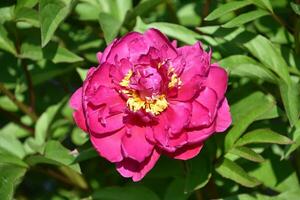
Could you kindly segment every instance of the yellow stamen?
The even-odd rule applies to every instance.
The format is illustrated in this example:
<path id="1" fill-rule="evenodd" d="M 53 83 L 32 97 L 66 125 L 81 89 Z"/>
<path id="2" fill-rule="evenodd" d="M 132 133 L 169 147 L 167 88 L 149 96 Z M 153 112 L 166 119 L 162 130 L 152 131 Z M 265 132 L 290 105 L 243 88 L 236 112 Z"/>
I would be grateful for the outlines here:
<path id="1" fill-rule="evenodd" d="M 133 74 L 133 70 L 129 70 L 127 74 L 125 76 L 120 83 L 120 86 L 127 88 L 119 91 L 128 96 L 127 102 L 127 105 L 130 110 L 134 112 L 136 112 L 142 109 L 149 113 L 151 113 L 154 115 L 158 115 L 165 110 L 168 106 L 168 102 L 164 94 L 160 95 L 150 98 L 142 99 L 135 90 L 128 88 L 130 82 L 130 78 L 131 78 Z M 180 79 L 174 71 L 176 70 L 171 66 L 168 69 L 168 75 L 171 75 L 171 78 L 169 84 L 168 82 L 168 87 L 171 88 L 180 85 L 182 83 Z M 159 63 L 157 67 L 158 69 L 163 65 L 165 64 L 164 61 L 163 63 Z"/>
<path id="2" fill-rule="evenodd" d="M 129 70 L 127 74 L 125 76 L 120 83 L 120 85 L 124 87 L 128 87 L 130 80 L 131 76 L 133 75 L 133 71 L 131 70 Z"/>

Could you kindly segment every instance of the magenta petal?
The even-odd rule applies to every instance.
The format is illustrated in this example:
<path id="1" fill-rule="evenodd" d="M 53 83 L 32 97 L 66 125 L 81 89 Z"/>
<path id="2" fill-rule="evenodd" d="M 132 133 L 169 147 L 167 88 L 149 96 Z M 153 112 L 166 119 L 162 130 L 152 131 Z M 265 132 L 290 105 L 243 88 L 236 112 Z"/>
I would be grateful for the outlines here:
<path id="1" fill-rule="evenodd" d="M 117 114 L 113 115 L 109 115 L 106 107 L 103 107 L 105 108 L 95 110 L 91 110 L 91 108 L 88 109 L 87 114 L 89 117 L 87 120 L 87 122 L 91 132 L 95 135 L 99 135 L 99 136 L 103 135 L 107 133 L 111 133 L 117 131 L 122 128 L 124 127 L 123 119 L 124 117 L 124 113 Z"/>
<path id="2" fill-rule="evenodd" d="M 212 120 L 213 120 L 215 116 L 217 107 L 218 106 L 218 102 L 217 95 L 215 91 L 207 87 L 205 88 L 204 88 L 196 99 L 199 103 L 208 109 L 209 113 L 206 115 Z"/>
<path id="3" fill-rule="evenodd" d="M 211 118 L 209 117 L 209 113 L 208 109 L 201 104 L 197 101 L 193 101 L 192 106 L 192 111 L 191 118 L 189 126 L 189 128 L 195 128 L 209 125 L 211 122 Z"/>
<path id="4" fill-rule="evenodd" d="M 90 97 L 89 101 L 95 106 L 105 104 L 110 107 L 112 107 L 120 104 L 123 105 L 124 109 L 126 107 L 126 103 L 124 101 L 120 96 L 114 89 L 103 86 L 99 86 L 97 90 L 94 94 L 94 95 Z"/>
<path id="5" fill-rule="evenodd" d="M 73 116 L 75 122 L 79 128 L 80 128 L 84 131 L 87 132 L 87 130 L 85 118 L 82 107 L 82 87 L 78 89 L 72 96 L 69 103 L 71 108 L 75 109 L 75 113 L 74 111 Z"/>
<path id="6" fill-rule="evenodd" d="M 112 65 L 108 63 L 103 63 L 97 68 L 91 76 L 90 81 L 89 79 L 89 84 L 92 84 L 92 88 L 89 88 L 88 86 L 89 91 L 87 93 L 89 96 L 90 92 L 94 92 L 94 88 L 96 88 L 101 85 L 104 86 L 110 87 L 112 86 L 112 82 L 110 76 L 109 78 L 110 70 L 110 69 Z"/>
<path id="7" fill-rule="evenodd" d="M 124 155 L 124 157 L 130 158 L 137 161 L 141 163 L 142 162 L 152 153 L 154 147 L 152 143 L 151 145 L 148 140 L 146 138 L 146 132 L 151 131 L 153 130 L 149 127 L 142 127 L 134 126 L 127 130 L 130 133 L 125 134 L 122 138 L 122 147 Z"/>
<path id="8" fill-rule="evenodd" d="M 186 133 L 188 137 L 188 139 L 187 139 L 189 144 L 193 144 L 197 143 L 202 142 L 208 138 L 213 134 L 214 134 L 216 128 L 215 127 L 215 122 L 214 122 L 209 127 L 203 128 L 199 130 L 188 130 Z"/>
<path id="9" fill-rule="evenodd" d="M 116 132 L 110 135 L 103 137 L 96 137 L 93 135 L 90 136 L 91 141 L 93 145 L 101 156 L 105 158 L 111 162 L 120 162 L 123 158 L 121 147 L 121 138 L 122 138 L 124 134 L 126 134 L 124 129 L 121 130 Z"/>
<path id="10" fill-rule="evenodd" d="M 172 100 L 177 101 L 183 101 L 181 102 L 189 101 L 195 97 L 196 97 L 197 93 L 199 92 L 202 80 L 202 77 L 198 76 L 194 76 L 190 81 L 181 86 L 180 87 L 177 92 L 177 96 L 176 97 L 172 97 Z"/>
<path id="11" fill-rule="evenodd" d="M 101 62 L 101 60 L 103 53 L 101 52 L 99 52 L 95 55 L 97 55 L 97 59 L 100 65 Z"/>
<path id="12" fill-rule="evenodd" d="M 107 58 L 110 53 L 110 52 L 112 48 L 112 46 L 114 46 L 117 41 L 117 39 L 116 39 L 107 46 L 102 54 L 99 64 L 101 65 L 103 63 L 107 61 Z"/>
<path id="13" fill-rule="evenodd" d="M 191 159 L 192 158 L 199 154 L 199 153 L 201 150 L 203 146 L 202 142 L 201 144 L 194 145 L 190 146 L 185 146 L 179 149 L 175 152 L 171 154 L 167 154 L 170 156 L 176 159 L 185 160 Z"/>
<path id="14" fill-rule="evenodd" d="M 230 125 L 232 121 L 230 111 L 230 109 L 226 98 L 225 98 L 222 103 L 221 106 L 218 111 L 216 122 L 216 131 L 218 132 L 222 132 L 226 130 Z"/>
<path id="15" fill-rule="evenodd" d="M 169 129 L 169 133 L 174 134 L 181 132 L 183 128 L 187 126 L 189 123 L 191 115 L 190 116 L 191 110 L 191 103 L 175 102 L 168 102 L 170 103 L 168 109 L 162 114 L 166 117 Z"/>
<path id="16" fill-rule="evenodd" d="M 174 58 L 178 55 L 177 54 L 176 50 L 166 36 L 162 34 L 159 30 L 152 28 L 150 29 L 148 29 L 144 34 L 145 40 L 151 45 L 149 46 L 155 47 L 155 48 L 160 50 L 162 55 L 163 59 L 167 59 Z"/>
<path id="17" fill-rule="evenodd" d="M 152 153 L 143 163 L 139 163 L 133 160 L 129 159 L 124 159 L 123 161 L 116 163 L 117 171 L 123 176 L 128 178 L 131 177 L 134 182 L 140 181 L 149 171 L 153 168 L 160 156 L 160 155 L 155 148 Z"/>
<path id="18" fill-rule="evenodd" d="M 208 87 L 214 90 L 217 94 L 219 100 L 223 98 L 227 88 L 227 83 L 228 79 L 227 72 L 223 69 L 219 67 L 213 66 L 212 66 L 209 71 L 209 73 L 206 82 L 207 87 Z"/>
<path id="19" fill-rule="evenodd" d="M 108 55 L 107 54 L 106 62 L 113 64 L 116 62 L 114 61 L 118 61 L 124 58 L 129 58 L 130 56 L 129 46 L 131 42 L 132 42 L 136 39 L 143 37 L 143 35 L 139 33 L 135 32 L 131 32 L 118 40 L 115 42 L 114 43 Z"/>
<path id="20" fill-rule="evenodd" d="M 205 76 L 208 69 L 209 69 L 210 65 L 210 61 L 211 57 L 210 53 L 205 52 L 202 48 L 201 44 L 198 41 L 197 43 L 191 46 L 184 46 L 177 49 L 181 57 L 182 56 L 185 60 L 185 67 L 184 71 L 180 77 L 184 84 L 190 81 L 190 79 L 196 75 Z"/>

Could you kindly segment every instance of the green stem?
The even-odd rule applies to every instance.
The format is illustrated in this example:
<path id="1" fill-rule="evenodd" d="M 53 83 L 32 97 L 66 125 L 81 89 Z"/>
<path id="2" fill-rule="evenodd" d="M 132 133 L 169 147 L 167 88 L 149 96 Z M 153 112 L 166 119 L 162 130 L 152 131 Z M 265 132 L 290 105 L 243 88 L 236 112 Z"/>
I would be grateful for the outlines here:
<path id="1" fill-rule="evenodd" d="M 20 110 L 26 114 L 31 118 L 33 122 L 36 122 L 38 118 L 37 116 L 29 107 L 18 100 L 17 99 L 14 94 L 9 91 L 4 85 L 3 83 L 0 83 L 0 91 L 4 93 Z"/>
<path id="2" fill-rule="evenodd" d="M 1 113 L 10 120 L 19 126 L 25 129 L 31 133 L 32 135 L 34 132 L 33 128 L 32 128 L 29 126 L 25 124 L 20 120 L 18 116 L 13 113 L 9 112 L 5 110 L 0 107 L 0 113 Z"/>

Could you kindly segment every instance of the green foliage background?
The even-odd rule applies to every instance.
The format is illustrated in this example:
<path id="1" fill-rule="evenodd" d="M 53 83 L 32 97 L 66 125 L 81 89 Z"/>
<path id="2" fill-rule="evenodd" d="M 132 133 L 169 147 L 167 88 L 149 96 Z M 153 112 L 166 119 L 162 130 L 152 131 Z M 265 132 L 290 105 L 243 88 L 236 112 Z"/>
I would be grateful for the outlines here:
<path id="1" fill-rule="evenodd" d="M 298 0 L 128 0 L 0 0 L 0 181 L 0 199 L 55 199 L 156 200 L 161 199 L 165 200 L 240 199 L 256 199 L 291 200 L 300 198 L 300 151 L 299 91 L 300 63 L 300 4 Z M 67 103 L 70 96 L 81 84 L 89 67 L 97 65 L 96 54 L 115 38 L 133 30 L 142 32 L 151 27 L 157 28 L 170 37 L 179 41 L 179 45 L 192 44 L 199 39 L 207 50 L 213 49 L 213 60 L 219 62 L 229 73 L 230 77 L 227 97 L 231 106 L 233 125 L 226 133 L 215 135 L 207 141 L 205 146 L 197 158 L 184 162 L 163 157 L 149 174 L 138 184 L 120 177 L 113 165 L 98 156 L 91 146 L 86 134 L 76 127 L 72 119 L 72 113 Z"/>

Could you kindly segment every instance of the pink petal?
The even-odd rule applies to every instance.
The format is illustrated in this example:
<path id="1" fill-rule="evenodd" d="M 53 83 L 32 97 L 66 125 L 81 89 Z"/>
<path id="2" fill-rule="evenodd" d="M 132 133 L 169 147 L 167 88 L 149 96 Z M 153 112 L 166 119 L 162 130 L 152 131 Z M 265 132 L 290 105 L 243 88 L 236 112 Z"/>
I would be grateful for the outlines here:
<path id="1" fill-rule="evenodd" d="M 90 108 L 88 108 L 87 113 L 87 123 L 89 127 L 91 132 L 95 135 L 101 136 L 107 133 L 110 133 L 115 132 L 124 127 L 123 119 L 124 115 L 124 113 L 117 114 L 113 115 L 110 115 L 107 107 L 102 107 L 102 108 L 94 110 Z"/>
<path id="2" fill-rule="evenodd" d="M 152 143 L 151 145 L 148 140 L 146 138 L 146 132 L 152 131 L 153 130 L 149 127 L 143 127 L 133 126 L 127 131 L 130 133 L 125 134 L 122 138 L 122 146 L 123 152 L 125 157 L 130 158 L 137 161 L 141 163 L 142 162 L 152 153 L 154 147 Z"/>
<path id="3" fill-rule="evenodd" d="M 197 143 L 202 142 L 208 138 L 212 135 L 213 135 L 216 129 L 215 127 L 215 123 L 213 123 L 208 127 L 202 128 L 198 130 L 187 130 L 186 133 L 188 137 L 188 139 L 187 139 L 189 144 L 193 144 Z"/>
<path id="4" fill-rule="evenodd" d="M 110 77 L 109 78 L 110 69 L 112 66 L 111 64 L 107 63 L 103 63 L 97 68 L 91 76 L 89 83 L 90 87 L 87 87 L 88 91 L 87 90 L 86 94 L 89 95 L 91 91 L 93 93 L 95 89 L 101 85 L 103 86 L 112 87 L 112 81 Z"/>
<path id="5" fill-rule="evenodd" d="M 134 182 L 140 181 L 149 171 L 153 168 L 160 156 L 160 155 L 156 149 L 154 149 L 152 153 L 143 163 L 139 163 L 133 160 L 129 159 L 124 159 L 123 161 L 116 163 L 117 171 L 123 176 L 128 178 L 131 177 Z"/>
<path id="6" fill-rule="evenodd" d="M 206 82 L 207 87 L 209 87 L 214 90 L 217 94 L 219 100 L 223 98 L 226 91 L 227 87 L 228 76 L 226 71 L 220 67 L 212 66 L 209 71 L 209 73 Z"/>
<path id="7" fill-rule="evenodd" d="M 225 98 L 222 103 L 220 108 L 219 108 L 216 120 L 216 131 L 218 132 L 222 132 L 226 130 L 230 125 L 232 121 L 230 111 L 230 109 L 226 98 Z"/>
<path id="8" fill-rule="evenodd" d="M 185 58 L 185 67 L 184 71 L 181 75 L 180 77 L 184 84 L 190 81 L 190 79 L 196 75 L 205 76 L 210 66 L 211 55 L 203 50 L 201 45 L 198 41 L 197 43 L 191 46 L 185 46 L 178 48 L 177 49 L 181 57 Z"/>
<path id="9" fill-rule="evenodd" d="M 109 135 L 102 137 L 96 137 L 93 135 L 90 136 L 91 141 L 93 145 L 96 149 L 97 151 L 100 155 L 101 156 L 105 158 L 111 162 L 119 162 L 124 159 L 123 158 L 121 147 L 121 139 L 125 133 L 125 129 L 123 129 L 121 130 L 116 132 L 110 135 Z"/>
<path id="10" fill-rule="evenodd" d="M 202 105 L 207 108 L 209 112 L 208 115 L 208 116 L 211 120 L 212 121 L 214 119 L 216 112 L 218 104 L 218 102 L 217 95 L 215 91 L 207 87 L 203 89 L 199 95 L 196 100 L 197 101 Z"/>
<path id="11" fill-rule="evenodd" d="M 114 89 L 104 86 L 99 86 L 97 90 L 94 94 L 94 95 L 89 98 L 89 100 L 94 106 L 105 104 L 110 107 L 121 104 L 124 108 L 125 110 L 126 105 L 125 101 L 120 97 L 119 93 L 117 93 Z"/>
<path id="12" fill-rule="evenodd" d="M 194 128 L 206 126 L 210 124 L 211 122 L 211 118 L 209 117 L 209 113 L 208 109 L 201 104 L 197 101 L 193 101 L 192 106 L 192 111 L 191 120 L 189 126 L 189 128 Z"/>
<path id="13" fill-rule="evenodd" d="M 99 62 L 100 65 L 108 60 L 107 59 L 107 58 L 111 50 L 112 46 L 114 46 L 117 41 L 117 39 L 116 39 L 108 45 L 103 52 L 103 53 Z"/>
<path id="14" fill-rule="evenodd" d="M 120 60 L 124 58 L 130 58 L 129 46 L 132 41 L 134 41 L 134 40 L 142 37 L 142 34 L 135 32 L 131 32 L 126 35 L 118 40 L 112 45 L 111 50 L 108 54 L 106 60 L 106 62 L 108 62 L 112 64 L 114 64 L 116 60 Z"/>
<path id="15" fill-rule="evenodd" d="M 179 149 L 173 153 L 167 155 L 172 157 L 176 159 L 185 160 L 191 159 L 192 158 L 199 154 L 203 146 L 203 145 L 201 142 L 200 144 L 194 145 L 189 146 L 187 145 Z"/>
<path id="16" fill-rule="evenodd" d="M 99 63 L 100 65 L 101 63 L 101 59 L 103 55 L 103 53 L 101 52 L 99 52 L 95 55 L 97 55 L 97 59 Z"/>
<path id="17" fill-rule="evenodd" d="M 191 110 L 191 105 L 190 103 L 176 102 L 169 102 L 169 105 L 167 109 L 162 115 L 166 115 L 165 116 L 167 120 L 169 129 L 169 133 L 174 134 L 181 132 L 183 128 L 187 126 L 189 123 L 191 115 L 190 116 Z"/>
<path id="18" fill-rule="evenodd" d="M 75 122 L 79 128 L 80 128 L 84 131 L 87 132 L 86 122 L 82 107 L 82 87 L 78 89 L 72 96 L 69 103 L 71 108 L 75 109 L 75 113 L 74 111 L 73 116 Z"/>
<path id="19" fill-rule="evenodd" d="M 177 53 L 176 50 L 166 36 L 162 34 L 159 30 L 152 28 L 150 29 L 148 29 L 144 34 L 145 39 L 149 44 L 149 46 L 154 47 L 159 50 L 160 50 L 163 59 L 169 59 L 173 58 L 173 59 L 177 57 Z"/>
<path id="20" fill-rule="evenodd" d="M 170 97 L 175 101 L 183 101 L 181 102 L 189 101 L 195 97 L 197 96 L 195 95 L 199 92 L 202 80 L 203 80 L 203 78 L 199 76 L 194 76 L 190 81 L 179 87 L 178 91 L 177 92 L 177 96 L 173 97 L 175 96 Z"/>

